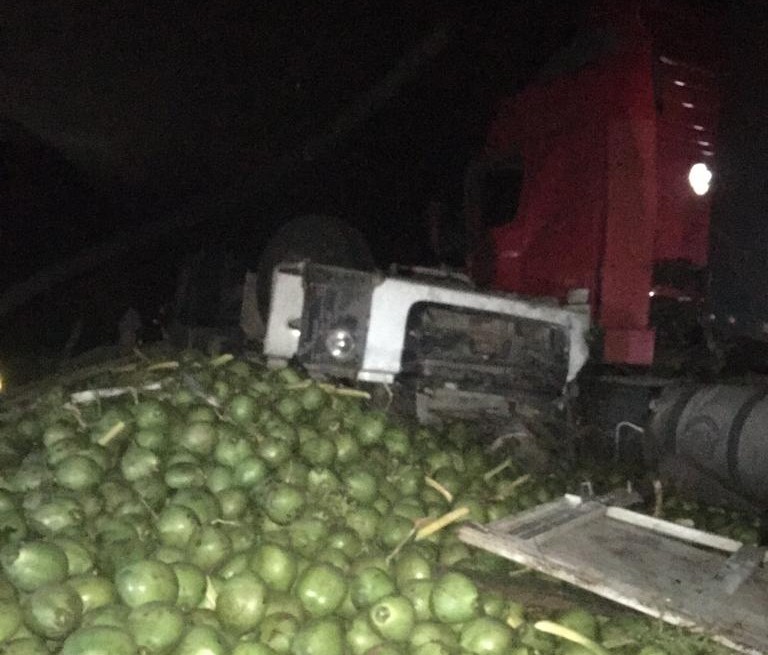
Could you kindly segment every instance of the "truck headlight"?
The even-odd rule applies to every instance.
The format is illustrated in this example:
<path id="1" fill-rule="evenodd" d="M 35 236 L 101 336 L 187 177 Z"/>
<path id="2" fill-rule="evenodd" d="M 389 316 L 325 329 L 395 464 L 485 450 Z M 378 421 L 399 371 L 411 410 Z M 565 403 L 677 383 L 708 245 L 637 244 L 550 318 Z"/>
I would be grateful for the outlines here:
<path id="1" fill-rule="evenodd" d="M 354 355 L 356 348 L 354 337 L 349 330 L 343 327 L 338 327 L 331 330 L 328 335 L 325 342 L 328 353 L 337 360 L 343 361 L 347 361 Z"/>

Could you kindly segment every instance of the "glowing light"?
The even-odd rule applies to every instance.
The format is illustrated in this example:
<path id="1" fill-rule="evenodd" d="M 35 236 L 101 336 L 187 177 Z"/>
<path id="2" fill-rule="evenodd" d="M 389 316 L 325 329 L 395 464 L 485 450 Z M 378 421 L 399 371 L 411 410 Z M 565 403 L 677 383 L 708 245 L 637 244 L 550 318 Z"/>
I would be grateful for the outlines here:
<path id="1" fill-rule="evenodd" d="M 656 293 L 656 292 L 652 290 L 648 292 L 649 297 L 655 297 Z"/>
<path id="2" fill-rule="evenodd" d="M 678 79 L 679 80 L 674 80 L 673 83 L 676 86 L 681 87 L 685 87 L 686 85 L 687 84 L 683 81 Z"/>
<path id="3" fill-rule="evenodd" d="M 699 131 L 704 131 L 704 126 L 703 126 L 699 124 L 695 124 L 692 126 L 694 130 Z"/>
<path id="4" fill-rule="evenodd" d="M 700 162 L 693 165 L 690 170 L 688 176 L 689 184 L 696 195 L 701 196 L 705 195 L 709 190 L 713 175 L 711 171 L 705 163 Z"/>
<path id="5" fill-rule="evenodd" d="M 682 106 L 687 109 L 690 109 L 694 108 L 694 107 L 693 103 L 687 102 L 681 102 Z"/>
<path id="6" fill-rule="evenodd" d="M 703 140 L 699 140 L 698 139 L 697 144 L 701 146 L 706 147 L 711 145 L 710 142 Z"/>

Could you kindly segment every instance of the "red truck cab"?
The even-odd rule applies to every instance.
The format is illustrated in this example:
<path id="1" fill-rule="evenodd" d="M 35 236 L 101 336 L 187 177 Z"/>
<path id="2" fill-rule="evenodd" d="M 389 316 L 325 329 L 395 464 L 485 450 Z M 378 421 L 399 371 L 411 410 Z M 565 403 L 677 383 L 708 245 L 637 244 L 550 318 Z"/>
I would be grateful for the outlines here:
<path id="1" fill-rule="evenodd" d="M 565 301 L 576 296 L 587 296 L 594 323 L 602 329 L 603 362 L 646 366 L 653 363 L 655 335 L 648 318 L 654 293 L 677 293 L 672 284 L 655 287 L 654 271 L 665 263 L 681 263 L 695 270 L 706 266 L 710 207 L 706 184 L 708 171 L 716 170 L 716 137 L 723 52 L 717 41 L 719 17 L 715 11 L 690 8 L 681 3 L 609 0 L 593 2 L 573 46 L 518 95 L 502 102 L 481 156 L 470 169 L 466 185 L 466 220 L 474 244 L 467 264 L 477 281 L 491 288 L 528 295 L 547 295 Z M 693 189 L 689 178 L 693 165 L 703 176 Z"/>

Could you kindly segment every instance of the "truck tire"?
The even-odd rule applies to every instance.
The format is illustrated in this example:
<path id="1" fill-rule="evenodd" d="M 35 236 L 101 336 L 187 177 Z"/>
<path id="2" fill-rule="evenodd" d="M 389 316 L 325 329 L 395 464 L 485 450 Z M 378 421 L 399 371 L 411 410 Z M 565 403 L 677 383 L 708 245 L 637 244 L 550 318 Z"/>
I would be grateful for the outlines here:
<path id="1" fill-rule="evenodd" d="M 276 265 L 283 262 L 299 262 L 307 260 L 320 264 L 333 265 L 360 270 L 373 270 L 375 266 L 372 254 L 365 239 L 360 231 L 338 218 L 321 215 L 306 215 L 293 219 L 281 227 L 270 239 L 261 255 L 257 269 L 257 292 L 258 310 L 265 322 L 269 314 L 272 274 Z"/>

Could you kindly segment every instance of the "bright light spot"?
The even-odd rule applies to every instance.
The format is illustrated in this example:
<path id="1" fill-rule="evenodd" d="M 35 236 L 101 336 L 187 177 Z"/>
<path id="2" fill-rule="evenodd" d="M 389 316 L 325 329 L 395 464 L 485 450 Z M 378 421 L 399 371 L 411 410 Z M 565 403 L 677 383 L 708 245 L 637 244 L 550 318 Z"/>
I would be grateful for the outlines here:
<path id="1" fill-rule="evenodd" d="M 704 126 L 697 124 L 695 124 L 692 126 L 694 130 L 699 131 L 704 131 Z"/>
<path id="2" fill-rule="evenodd" d="M 355 353 L 355 343 L 353 335 L 347 329 L 342 327 L 338 327 L 331 330 L 328 334 L 326 340 L 326 348 L 333 358 L 343 361 L 349 360 Z"/>
<path id="3" fill-rule="evenodd" d="M 706 164 L 700 162 L 693 165 L 689 171 L 688 180 L 691 187 L 695 194 L 701 196 L 705 195 L 709 191 L 711 181 L 713 176 L 711 171 Z"/>
<path id="4" fill-rule="evenodd" d="M 676 86 L 681 87 L 685 87 L 686 85 L 686 83 L 684 81 L 680 80 L 674 80 L 673 83 Z"/>
<path id="5" fill-rule="evenodd" d="M 654 297 L 656 294 L 656 292 L 652 290 L 648 292 L 649 297 Z"/>
<path id="6" fill-rule="evenodd" d="M 691 109 L 694 107 L 693 103 L 688 102 L 684 102 L 682 103 L 681 103 L 684 108 Z"/>
<path id="7" fill-rule="evenodd" d="M 703 140 L 699 140 L 698 139 L 697 144 L 701 146 L 706 147 L 711 145 L 710 142 Z"/>
<path id="8" fill-rule="evenodd" d="M 714 155 L 714 151 L 710 150 L 703 150 L 701 151 L 704 156 L 710 157 Z"/>

